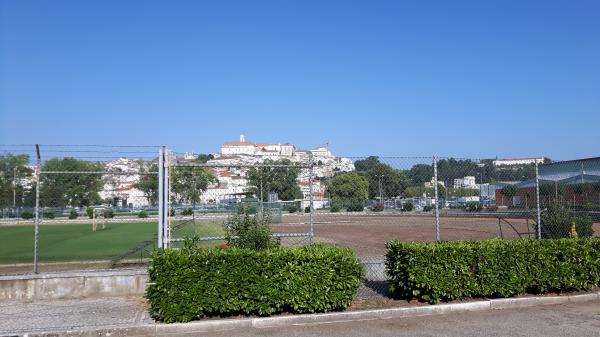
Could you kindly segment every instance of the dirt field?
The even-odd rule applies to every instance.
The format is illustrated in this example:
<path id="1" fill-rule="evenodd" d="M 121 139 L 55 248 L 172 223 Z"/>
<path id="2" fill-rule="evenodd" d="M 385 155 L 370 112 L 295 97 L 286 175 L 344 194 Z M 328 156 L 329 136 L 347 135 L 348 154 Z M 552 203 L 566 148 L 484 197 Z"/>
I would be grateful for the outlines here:
<path id="1" fill-rule="evenodd" d="M 397 215 L 341 215 L 318 215 L 315 219 L 314 231 L 317 242 L 333 243 L 351 248 L 361 257 L 385 255 L 385 243 L 390 240 L 397 239 L 403 241 L 435 241 L 435 218 L 431 216 Z M 508 218 L 499 222 L 498 218 L 445 216 L 440 218 L 440 236 L 442 240 L 470 240 L 500 238 L 509 239 L 535 237 L 532 220 L 514 218 Z M 287 216 L 281 225 L 273 225 L 273 231 L 277 233 L 309 232 L 309 225 L 300 223 L 308 223 L 308 216 Z M 293 245 L 298 238 L 290 238 L 281 242 Z M 595 228 L 596 233 L 600 233 L 600 224 L 596 223 Z"/>

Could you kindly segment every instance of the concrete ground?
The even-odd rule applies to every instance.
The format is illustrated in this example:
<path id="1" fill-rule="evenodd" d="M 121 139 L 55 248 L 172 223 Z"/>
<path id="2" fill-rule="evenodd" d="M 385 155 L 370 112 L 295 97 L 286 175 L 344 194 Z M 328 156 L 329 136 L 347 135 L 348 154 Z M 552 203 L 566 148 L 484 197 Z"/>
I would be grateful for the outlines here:
<path id="1" fill-rule="evenodd" d="M 153 324 L 153 320 L 149 317 L 144 300 L 139 297 L 108 297 L 105 298 L 65 300 L 37 301 L 32 302 L 6 301 L 0 302 L 0 336 L 17 334 L 25 332 L 78 330 L 76 329 L 110 326 Z"/>
<path id="2" fill-rule="evenodd" d="M 489 310 L 414 317 L 360 320 L 296 324 L 275 327 L 234 329 L 204 332 L 183 327 L 170 332 L 168 336 L 214 336 L 218 337 L 235 336 L 296 336 L 300 337 L 317 336 L 346 336 L 350 337 L 367 336 L 542 336 L 546 337 L 561 336 L 600 337 L 600 302 L 596 301 L 539 306 L 516 309 Z M 153 327 L 154 323 L 147 313 L 147 306 L 140 297 L 119 297 L 81 300 L 61 300 L 23 303 L 19 302 L 0 302 L 0 336 L 11 336 L 44 331 L 46 336 L 55 335 L 52 331 L 80 330 L 91 330 L 109 327 L 140 326 Z M 158 335 L 147 329 L 148 336 Z M 139 331 L 134 336 L 145 335 Z"/>
<path id="3" fill-rule="evenodd" d="M 369 320 L 345 322 L 296 325 L 287 327 L 267 328 L 256 328 L 192 334 L 196 336 L 210 336 L 219 337 L 242 336 L 246 337 L 259 336 L 295 336 L 299 337 L 320 336 L 344 336 L 349 337 L 370 336 L 498 336 L 529 336 L 560 337 L 569 336 L 588 337 L 600 337 L 600 302 L 594 301 L 582 303 L 559 305 L 550 305 L 518 309 L 510 309 L 403 318 Z"/>

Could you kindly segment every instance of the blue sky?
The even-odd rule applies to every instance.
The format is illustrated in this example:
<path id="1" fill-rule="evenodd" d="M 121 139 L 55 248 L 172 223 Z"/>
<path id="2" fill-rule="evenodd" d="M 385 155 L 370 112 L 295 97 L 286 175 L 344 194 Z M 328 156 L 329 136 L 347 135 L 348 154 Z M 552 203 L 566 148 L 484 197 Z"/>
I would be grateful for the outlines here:
<path id="1" fill-rule="evenodd" d="M 181 151 L 215 152 L 223 141 L 236 139 L 241 132 L 255 142 L 291 142 L 306 148 L 329 142 L 331 151 L 339 155 L 424 156 L 494 157 L 547 156 L 557 160 L 600 155 L 600 1 L 157 1 L 50 1 L 0 0 L 0 143 L 166 145 Z"/>

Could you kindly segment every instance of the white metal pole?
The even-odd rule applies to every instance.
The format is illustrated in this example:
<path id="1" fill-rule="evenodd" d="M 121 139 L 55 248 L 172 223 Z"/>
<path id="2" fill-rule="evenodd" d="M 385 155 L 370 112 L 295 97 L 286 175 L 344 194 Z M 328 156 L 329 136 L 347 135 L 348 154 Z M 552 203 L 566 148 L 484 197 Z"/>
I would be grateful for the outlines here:
<path id="1" fill-rule="evenodd" d="M 40 196 L 41 174 L 41 158 L 39 146 L 38 144 L 35 145 L 36 149 L 37 158 L 36 165 L 36 173 L 35 171 L 36 179 L 36 194 L 35 217 L 34 242 L 34 273 L 38 274 L 38 267 L 39 245 L 39 206 Z"/>
<path id="2" fill-rule="evenodd" d="M 13 206 L 15 213 L 15 217 L 16 215 L 16 189 L 17 185 L 16 178 L 17 167 L 15 166 L 13 169 L 13 174 L 14 172 L 13 179 Z"/>
<path id="3" fill-rule="evenodd" d="M 537 218 L 537 238 L 540 239 L 542 238 L 541 233 L 541 210 L 540 203 L 539 182 L 539 176 L 538 163 L 536 160 L 535 164 L 535 168 L 536 180 L 535 179 L 536 184 L 536 188 Z"/>
<path id="4" fill-rule="evenodd" d="M 435 203 L 435 223 L 436 237 L 436 241 L 440 241 L 440 232 L 439 211 L 439 207 L 438 186 L 438 179 L 437 164 L 437 160 L 435 156 L 433 156 L 434 175 L 434 179 Z"/>
<path id="5" fill-rule="evenodd" d="M 314 175 L 313 166 L 313 157 L 312 153 L 310 153 L 309 160 L 310 167 L 309 176 L 309 191 L 310 197 L 309 195 L 310 205 L 310 220 L 309 218 L 310 226 L 310 232 L 309 243 L 311 244 L 313 243 L 314 231 L 314 221 L 313 223 L 314 218 L 313 193 L 313 173 Z"/>
<path id="6" fill-rule="evenodd" d="M 165 194 L 164 187 L 164 146 L 159 149 L 158 177 L 158 192 L 159 196 L 158 205 L 158 243 L 157 241 L 158 248 L 164 248 L 164 241 L 163 243 L 164 235 L 164 192 Z"/>

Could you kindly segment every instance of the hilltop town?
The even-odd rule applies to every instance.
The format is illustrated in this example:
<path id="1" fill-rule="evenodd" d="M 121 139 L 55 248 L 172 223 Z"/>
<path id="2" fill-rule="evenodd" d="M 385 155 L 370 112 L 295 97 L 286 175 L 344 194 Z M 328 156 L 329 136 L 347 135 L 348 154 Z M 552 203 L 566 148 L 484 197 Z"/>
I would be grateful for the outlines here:
<path id="1" fill-rule="evenodd" d="M 210 185 L 202 197 L 202 201 L 206 203 L 218 203 L 224 201 L 231 201 L 233 197 L 248 190 L 247 173 L 249 169 L 243 166 L 263 163 L 266 160 L 277 160 L 288 159 L 291 163 L 308 164 L 311 160 L 316 164 L 313 170 L 312 190 L 313 198 L 317 203 L 324 198 L 325 187 L 318 178 L 334 176 L 335 172 L 354 170 L 354 165 L 351 159 L 347 158 L 336 157 L 325 147 L 308 150 L 301 149 L 290 143 L 279 144 L 263 143 L 254 143 L 247 141 L 243 133 L 237 141 L 226 141 L 222 145 L 219 153 L 213 153 L 207 164 L 214 164 L 220 167 L 211 168 L 218 181 Z M 298 177 L 298 184 L 306 200 L 310 198 L 310 169 L 302 168 Z"/>
<path id="2" fill-rule="evenodd" d="M 325 187 L 319 178 L 331 177 L 337 172 L 354 171 L 354 165 L 351 159 L 334 156 L 326 147 L 319 147 L 315 149 L 306 150 L 289 143 L 254 143 L 246 140 L 245 135 L 240 135 L 238 141 L 227 141 L 222 144 L 219 152 L 211 153 L 206 164 L 217 166 L 208 168 L 216 178 L 215 182 L 209 184 L 201 199 L 201 203 L 213 203 L 232 202 L 250 189 L 247 178 L 248 166 L 262 163 L 266 160 L 288 160 L 292 163 L 307 164 L 312 160 L 315 164 L 313 171 L 312 190 L 312 195 L 316 205 L 323 203 Z M 109 161 L 104 164 L 107 171 L 129 173 L 125 175 L 105 175 L 104 180 L 104 187 L 100 193 L 101 199 L 116 199 L 124 207 L 139 207 L 148 206 L 148 201 L 142 192 L 134 186 L 140 179 L 140 170 L 147 171 L 150 167 L 150 162 L 124 158 Z M 301 168 L 297 181 L 305 199 L 310 199 L 310 170 L 306 168 Z M 189 152 L 182 156 L 173 158 L 177 162 L 189 162 L 197 159 L 197 155 Z"/>

